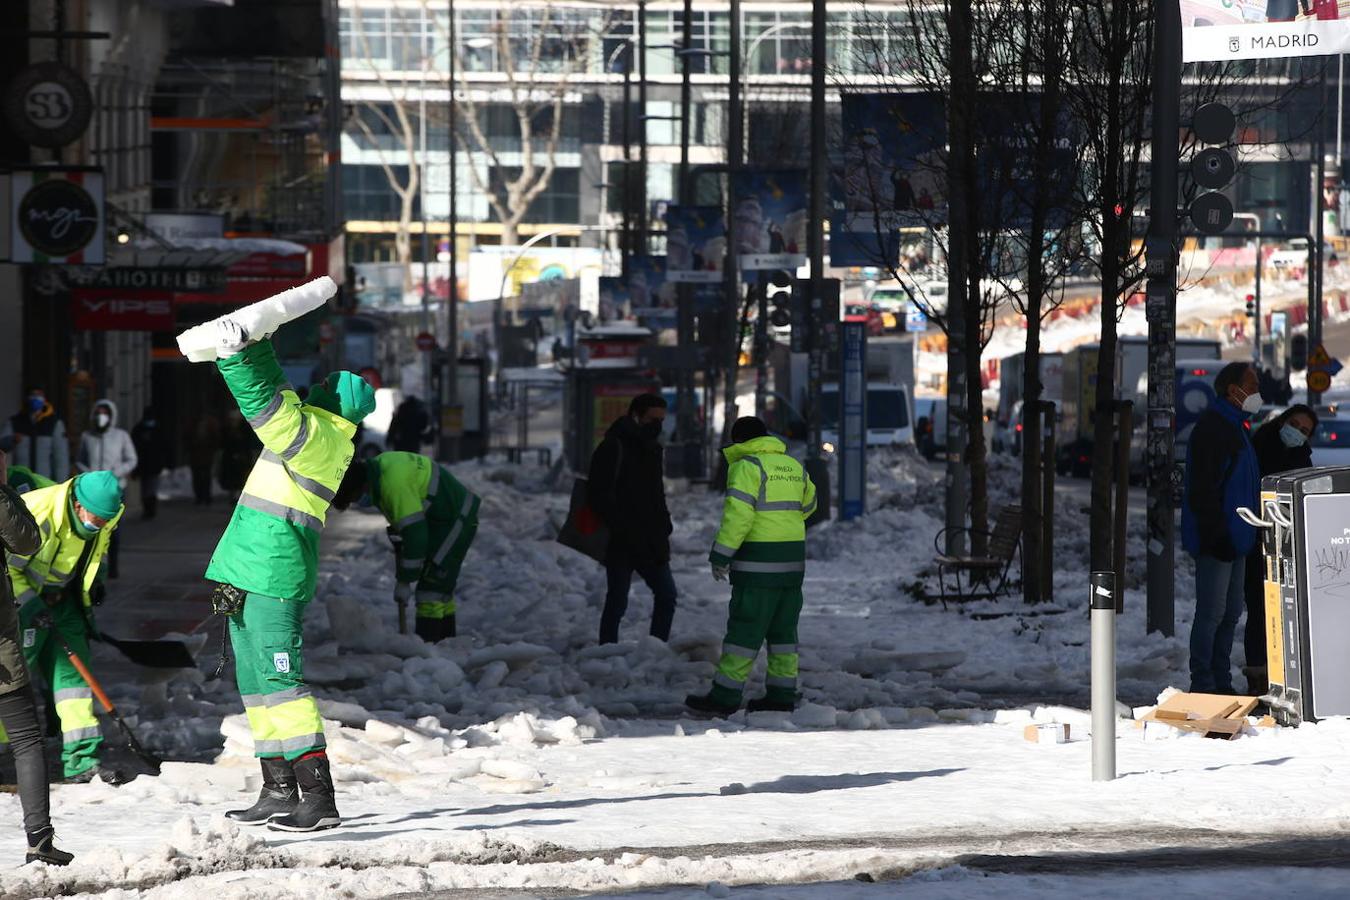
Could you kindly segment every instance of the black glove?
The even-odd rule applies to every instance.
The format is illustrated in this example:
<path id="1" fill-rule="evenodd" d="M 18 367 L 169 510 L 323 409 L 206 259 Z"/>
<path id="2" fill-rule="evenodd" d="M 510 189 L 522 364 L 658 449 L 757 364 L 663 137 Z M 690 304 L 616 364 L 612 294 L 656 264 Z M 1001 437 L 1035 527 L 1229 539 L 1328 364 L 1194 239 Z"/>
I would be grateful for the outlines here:
<path id="1" fill-rule="evenodd" d="M 89 590 L 90 601 L 93 606 L 100 606 L 106 601 L 106 587 L 102 584 L 96 584 Z"/>

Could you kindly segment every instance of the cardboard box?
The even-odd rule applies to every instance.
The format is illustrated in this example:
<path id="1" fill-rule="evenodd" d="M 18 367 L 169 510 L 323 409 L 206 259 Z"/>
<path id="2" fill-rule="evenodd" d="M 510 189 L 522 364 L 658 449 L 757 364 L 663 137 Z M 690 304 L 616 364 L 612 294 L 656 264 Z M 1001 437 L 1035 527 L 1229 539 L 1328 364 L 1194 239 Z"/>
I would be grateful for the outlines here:
<path id="1" fill-rule="evenodd" d="M 1023 738 L 1029 742 L 1041 744 L 1059 744 L 1068 743 L 1070 736 L 1070 726 L 1066 723 L 1036 723 L 1025 726 Z"/>
<path id="2" fill-rule="evenodd" d="M 1151 712 L 1144 715 L 1140 724 L 1156 721 L 1183 731 L 1203 734 L 1208 737 L 1230 740 L 1241 733 L 1247 716 L 1253 711 L 1259 701 L 1257 697 L 1235 697 L 1224 695 L 1189 693 L 1177 693 L 1170 697 Z"/>

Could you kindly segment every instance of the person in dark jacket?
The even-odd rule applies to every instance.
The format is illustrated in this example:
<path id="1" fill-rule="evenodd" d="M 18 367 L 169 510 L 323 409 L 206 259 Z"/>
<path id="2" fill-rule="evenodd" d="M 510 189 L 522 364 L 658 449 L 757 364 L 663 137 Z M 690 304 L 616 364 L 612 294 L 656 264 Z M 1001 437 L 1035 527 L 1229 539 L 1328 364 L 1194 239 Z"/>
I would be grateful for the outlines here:
<path id="1" fill-rule="evenodd" d="M 158 501 L 157 491 L 161 474 L 169 463 L 169 447 L 163 431 L 160 427 L 153 407 L 147 406 L 140 421 L 132 429 L 131 436 L 137 455 L 138 465 L 135 473 L 140 482 L 140 493 L 142 504 L 142 520 L 152 520 L 157 513 Z"/>
<path id="2" fill-rule="evenodd" d="M 397 408 L 391 420 L 386 440 L 387 446 L 396 451 L 418 453 L 421 449 L 424 437 L 430 426 L 430 418 L 425 404 L 415 395 L 409 395 Z"/>
<path id="3" fill-rule="evenodd" d="M 1256 455 L 1248 436 L 1248 419 L 1262 407 L 1257 371 L 1248 363 L 1234 362 L 1224 367 L 1215 379 L 1215 402 L 1198 419 L 1188 441 L 1181 526 L 1184 549 L 1196 559 L 1196 607 L 1190 638 L 1191 692 L 1231 694 L 1233 690 L 1230 655 L 1233 638 L 1244 608 L 1246 557 L 1256 547 L 1257 530 L 1240 519 L 1236 511 L 1239 507 L 1259 508 L 1260 475 Z"/>
<path id="4" fill-rule="evenodd" d="M 1310 407 L 1300 404 L 1290 407 L 1255 431 L 1251 438 L 1261 477 L 1313 466 L 1309 440 L 1320 420 Z M 1245 666 L 1249 695 L 1260 696 L 1268 691 L 1267 645 L 1264 582 L 1264 557 L 1259 546 L 1247 556 L 1245 594 L 1247 617 L 1244 634 Z"/>
<path id="5" fill-rule="evenodd" d="M 650 634 L 664 641 L 669 639 L 678 592 L 670 568 L 669 537 L 673 529 L 664 491 L 664 455 L 659 441 L 668 403 L 657 394 L 642 394 L 631 402 L 628 414 L 615 421 L 592 456 L 589 471 L 589 504 L 610 532 L 606 558 L 607 592 L 600 627 L 600 643 L 617 643 L 620 623 L 626 612 L 633 573 L 639 574 L 655 595 Z"/>
<path id="6" fill-rule="evenodd" d="M 27 862 L 41 861 L 56 865 L 67 865 L 74 856 L 55 847 L 49 808 L 49 786 L 42 731 L 38 723 L 37 709 L 23 655 L 17 611 L 9 578 L 0 576 L 0 743 L 8 743 L 13 753 L 25 830 L 28 837 Z M 0 450 L 0 572 L 6 569 L 8 552 L 29 556 L 37 552 L 42 542 L 38 524 L 22 499 L 7 483 L 7 461 L 5 453 Z"/>

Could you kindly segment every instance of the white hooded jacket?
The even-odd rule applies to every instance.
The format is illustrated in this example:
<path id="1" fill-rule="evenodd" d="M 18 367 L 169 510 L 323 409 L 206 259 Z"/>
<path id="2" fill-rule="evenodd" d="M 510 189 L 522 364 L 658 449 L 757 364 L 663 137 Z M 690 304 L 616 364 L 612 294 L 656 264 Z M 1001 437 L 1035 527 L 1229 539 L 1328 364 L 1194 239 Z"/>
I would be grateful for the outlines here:
<path id="1" fill-rule="evenodd" d="M 125 489 L 128 478 L 137 467 L 138 457 L 132 440 L 128 432 L 117 427 L 118 412 L 117 407 L 110 399 L 99 399 L 95 404 L 89 427 L 83 432 L 77 457 L 77 472 L 105 470 L 113 472 L 117 477 L 121 486 Z M 111 411 L 111 420 L 108 428 L 101 432 L 96 429 L 93 418 L 99 407 L 106 407 Z"/>

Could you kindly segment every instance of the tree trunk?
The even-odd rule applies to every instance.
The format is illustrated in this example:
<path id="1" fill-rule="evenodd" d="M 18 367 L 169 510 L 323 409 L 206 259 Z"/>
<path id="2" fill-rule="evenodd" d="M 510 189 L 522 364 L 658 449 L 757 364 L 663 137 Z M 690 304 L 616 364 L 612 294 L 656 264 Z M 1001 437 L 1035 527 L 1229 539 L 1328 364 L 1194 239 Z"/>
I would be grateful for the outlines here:
<path id="1" fill-rule="evenodd" d="M 401 194 L 400 215 L 397 231 L 395 237 L 395 249 L 397 260 L 403 273 L 403 291 L 405 295 L 413 291 L 411 240 L 411 225 L 413 214 L 413 199 L 415 194 L 411 191 Z"/>
<path id="2" fill-rule="evenodd" d="M 1117 351 L 1117 330 L 1116 315 L 1122 258 L 1120 247 L 1123 236 L 1120 217 L 1113 221 L 1109 219 L 1103 231 L 1101 304 L 1101 333 L 1097 365 L 1091 474 L 1090 529 L 1090 566 L 1093 571 L 1111 570 L 1113 563 L 1113 523 L 1112 508 L 1114 477 L 1115 366 Z"/>
<path id="3" fill-rule="evenodd" d="M 503 221 L 502 225 L 501 246 L 517 246 L 519 242 L 518 237 L 518 221 Z"/>
<path id="4" fill-rule="evenodd" d="M 982 312 L 981 267 L 972 261 L 969 270 L 969 284 L 966 301 L 965 329 L 967 350 L 965 354 L 968 426 L 966 455 L 970 476 L 970 526 L 972 530 L 972 555 L 983 556 L 989 551 L 987 538 L 989 514 L 987 483 L 988 461 L 984 427 L 983 372 L 981 348 Z M 972 250 L 979 242 L 977 223 L 970 239 Z M 975 191 L 970 191 L 971 207 L 977 203 Z M 978 223 L 978 217 L 972 209 L 970 216 L 971 222 Z"/>

